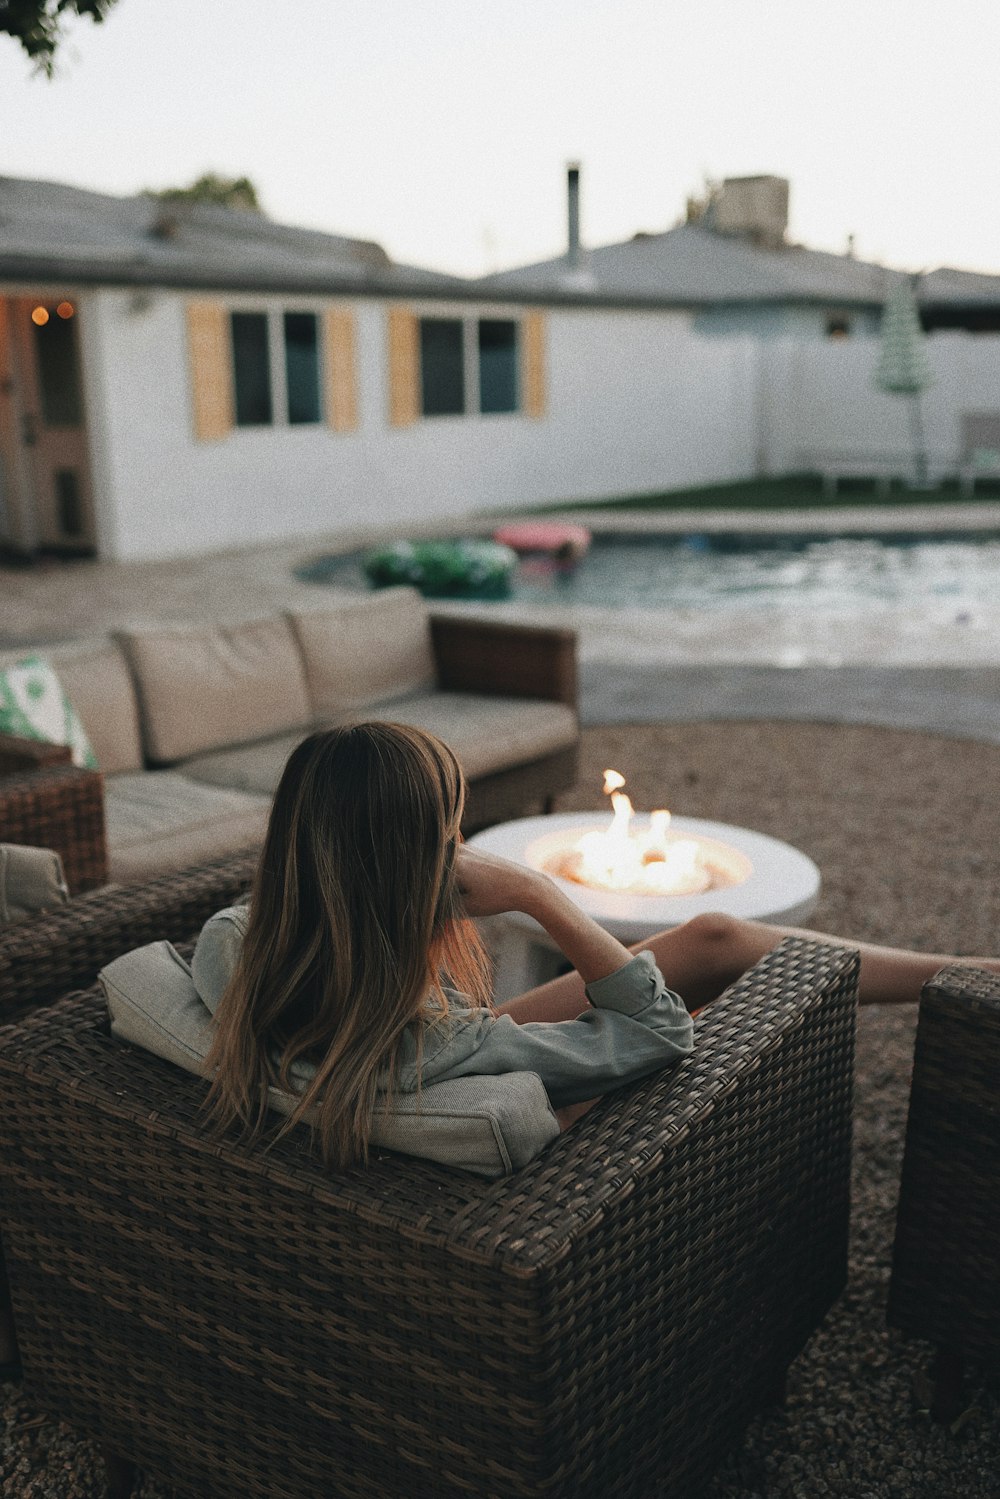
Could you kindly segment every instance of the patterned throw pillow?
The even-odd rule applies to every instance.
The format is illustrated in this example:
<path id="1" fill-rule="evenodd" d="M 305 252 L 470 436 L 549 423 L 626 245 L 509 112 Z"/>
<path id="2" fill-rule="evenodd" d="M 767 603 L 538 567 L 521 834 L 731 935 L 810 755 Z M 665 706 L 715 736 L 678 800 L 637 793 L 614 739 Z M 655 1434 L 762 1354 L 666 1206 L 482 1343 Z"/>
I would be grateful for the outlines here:
<path id="1" fill-rule="evenodd" d="M 49 743 L 69 744 L 73 764 L 96 769 L 97 761 L 80 719 L 69 700 L 51 663 L 42 657 L 32 655 L 0 672 L 0 732 Z"/>

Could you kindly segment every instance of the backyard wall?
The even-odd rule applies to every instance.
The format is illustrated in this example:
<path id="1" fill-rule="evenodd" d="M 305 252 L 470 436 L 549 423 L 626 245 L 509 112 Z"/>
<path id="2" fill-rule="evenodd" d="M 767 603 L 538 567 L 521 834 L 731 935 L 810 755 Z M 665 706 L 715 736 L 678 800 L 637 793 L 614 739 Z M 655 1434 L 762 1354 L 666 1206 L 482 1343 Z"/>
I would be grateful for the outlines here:
<path id="1" fill-rule="evenodd" d="M 512 510 L 549 501 L 599 498 L 737 478 L 753 471 L 757 438 L 756 347 L 750 339 L 702 340 L 691 333 L 686 314 L 552 309 L 546 316 L 547 410 L 539 420 L 523 414 L 426 418 L 400 429 L 388 423 L 387 306 L 375 301 L 355 301 L 359 427 L 348 434 L 320 426 L 239 428 L 216 441 L 198 441 L 193 435 L 184 296 L 160 291 L 148 298 L 108 289 L 93 297 L 86 355 L 101 554 L 123 560 L 171 556 L 366 526 L 405 526 L 493 509 Z M 503 309 L 433 304 L 432 315 L 506 315 Z M 282 306 L 287 302 L 226 297 L 228 308 Z"/>
<path id="2" fill-rule="evenodd" d="M 762 398 L 761 470 L 776 474 L 808 468 L 817 454 L 907 459 L 912 451 L 909 398 L 882 393 L 874 382 L 880 347 L 878 339 L 811 342 L 783 338 L 758 347 Z M 932 333 L 925 342 L 934 383 L 920 397 L 928 454 L 946 467 L 959 458 L 961 417 L 964 411 L 1000 411 L 1000 336 L 949 332 Z"/>

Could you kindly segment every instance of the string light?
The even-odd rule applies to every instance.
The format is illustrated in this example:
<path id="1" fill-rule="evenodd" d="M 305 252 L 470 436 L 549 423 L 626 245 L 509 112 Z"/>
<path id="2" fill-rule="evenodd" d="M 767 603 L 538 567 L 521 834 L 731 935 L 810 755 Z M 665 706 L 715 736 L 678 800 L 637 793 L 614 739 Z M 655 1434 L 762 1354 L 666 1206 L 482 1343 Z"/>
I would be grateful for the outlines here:
<path id="1" fill-rule="evenodd" d="M 43 327 L 49 320 L 49 311 L 44 307 L 40 305 L 34 308 L 31 313 L 31 320 L 36 326 Z"/>
<path id="2" fill-rule="evenodd" d="M 58 304 L 56 310 L 57 314 L 60 318 L 65 320 L 73 317 L 75 312 L 74 305 L 69 301 L 63 301 Z"/>

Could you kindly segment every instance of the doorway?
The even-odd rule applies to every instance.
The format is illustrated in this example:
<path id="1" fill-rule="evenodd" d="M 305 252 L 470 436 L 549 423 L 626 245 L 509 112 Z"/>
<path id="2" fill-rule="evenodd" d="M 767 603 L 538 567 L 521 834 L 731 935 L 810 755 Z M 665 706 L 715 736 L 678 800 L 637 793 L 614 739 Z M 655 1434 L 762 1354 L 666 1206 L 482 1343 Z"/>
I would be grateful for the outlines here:
<path id="1" fill-rule="evenodd" d="M 0 487 L 7 539 L 13 549 L 29 555 L 40 550 L 91 555 L 95 549 L 93 501 L 80 356 L 78 304 L 72 296 L 0 298 Z"/>

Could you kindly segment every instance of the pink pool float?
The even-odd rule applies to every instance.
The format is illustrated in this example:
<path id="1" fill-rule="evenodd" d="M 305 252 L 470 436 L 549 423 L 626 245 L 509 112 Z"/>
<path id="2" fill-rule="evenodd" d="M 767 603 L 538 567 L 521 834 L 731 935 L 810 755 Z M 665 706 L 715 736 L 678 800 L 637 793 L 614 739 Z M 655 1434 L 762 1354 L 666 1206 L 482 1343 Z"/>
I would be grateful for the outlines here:
<path id="1" fill-rule="evenodd" d="M 574 566 L 586 555 L 591 543 L 591 532 L 583 525 L 540 521 L 513 522 L 499 527 L 493 533 L 494 540 L 511 548 L 520 555 L 542 556 L 561 566 Z"/>

